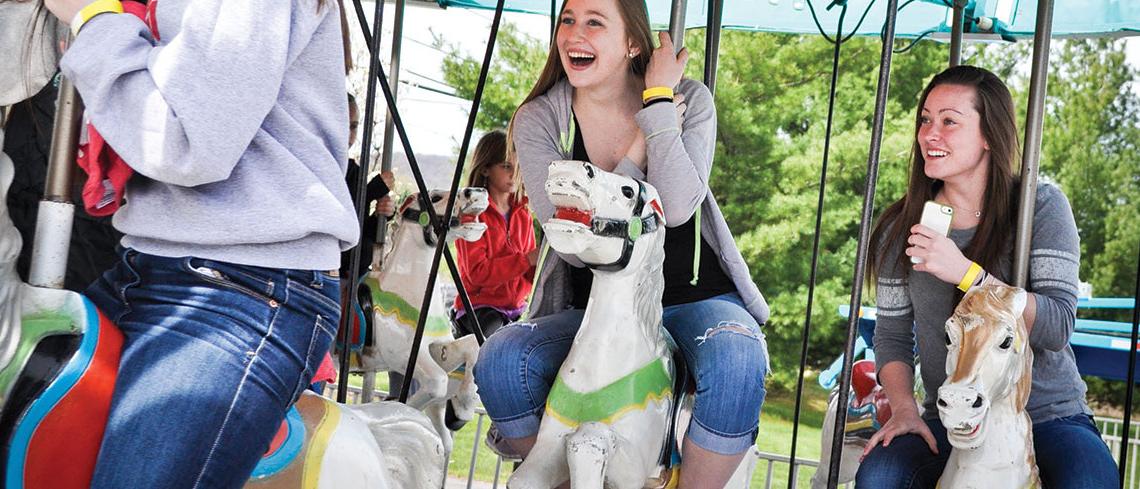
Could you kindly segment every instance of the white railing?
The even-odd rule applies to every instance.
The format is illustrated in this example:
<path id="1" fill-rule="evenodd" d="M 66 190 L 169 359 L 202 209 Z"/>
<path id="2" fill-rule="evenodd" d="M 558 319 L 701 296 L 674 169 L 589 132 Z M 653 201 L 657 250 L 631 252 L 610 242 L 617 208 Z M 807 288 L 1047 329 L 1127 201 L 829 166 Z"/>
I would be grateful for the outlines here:
<path id="1" fill-rule="evenodd" d="M 513 462 L 496 457 L 493 480 L 485 482 L 476 481 L 475 474 L 477 457 L 483 443 L 484 431 L 488 419 L 484 410 L 480 407 L 476 411 L 474 442 L 470 453 L 468 473 L 465 480 L 451 479 L 447 488 L 462 487 L 469 489 L 498 489 L 503 482 L 501 480 L 503 464 Z M 754 488 L 770 489 L 784 486 L 785 482 L 782 477 L 778 481 L 775 477 L 777 467 L 789 465 L 791 460 L 785 455 L 761 451 L 757 470 L 763 468 L 765 476 L 762 484 L 753 484 Z M 1137 465 L 1140 461 L 1140 418 L 1130 428 L 1129 451 L 1125 487 L 1140 489 L 1140 476 L 1137 472 Z M 1123 426 L 1123 420 L 1101 417 L 1096 417 L 1095 422 L 1111 452 L 1115 461 L 1119 455 Z M 818 466 L 818 460 L 797 457 L 796 463 L 791 466 L 793 477 L 797 482 L 797 487 L 804 485 L 800 478 L 800 468 L 807 468 L 813 473 Z M 349 404 L 359 403 L 361 392 L 360 388 L 350 387 L 346 398 Z M 336 386 L 330 383 L 326 389 L 326 397 L 335 398 Z M 388 393 L 376 390 L 374 396 L 382 400 Z M 850 488 L 854 484 L 848 484 L 842 487 Z"/>

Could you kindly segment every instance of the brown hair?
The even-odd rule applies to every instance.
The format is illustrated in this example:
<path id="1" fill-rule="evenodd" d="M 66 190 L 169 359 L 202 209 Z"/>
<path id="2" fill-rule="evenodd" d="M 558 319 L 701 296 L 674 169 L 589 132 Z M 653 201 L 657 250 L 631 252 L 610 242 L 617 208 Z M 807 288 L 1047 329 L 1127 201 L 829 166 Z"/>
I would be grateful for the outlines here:
<path id="1" fill-rule="evenodd" d="M 507 159 L 507 133 L 499 128 L 484 134 L 477 143 L 472 156 L 472 166 L 468 174 L 467 186 L 487 188 L 488 180 L 486 173 L 493 167 L 507 161 L 512 161 Z M 516 177 L 516 189 L 511 197 L 512 201 L 522 200 L 523 190 Z M 514 173 L 517 177 L 519 171 L 517 166 Z"/>
<path id="2" fill-rule="evenodd" d="M 915 137 L 912 143 L 909 179 L 906 195 L 900 200 L 890 205 L 882 214 L 872 233 L 869 260 L 868 285 L 874 285 L 874 281 L 884 266 L 885 247 L 907 241 L 910 227 L 919 222 L 924 203 L 933 200 L 943 185 L 942 181 L 928 178 L 924 170 L 924 159 L 916 137 L 922 118 L 922 109 L 932 88 L 941 85 L 953 85 L 974 88 L 973 106 L 980 116 L 982 135 L 990 149 L 987 181 L 983 199 L 982 214 L 974 236 L 963 253 L 1000 279 L 1008 281 L 999 267 L 1000 258 L 1009 254 L 1013 234 L 1018 180 L 1015 176 L 1019 161 L 1019 150 L 1015 110 L 1010 92 L 1004 83 L 992 72 L 973 66 L 961 65 L 949 68 L 934 76 L 925 88 L 918 103 L 915 124 Z M 903 270 L 904 275 L 909 274 L 908 257 L 903 253 L 898 253 L 896 266 Z"/>
<path id="3" fill-rule="evenodd" d="M 644 77 L 653 49 L 652 33 L 644 0 L 614 0 L 617 4 L 618 9 L 625 26 L 626 35 L 638 50 L 638 54 L 630 60 L 629 66 L 632 73 L 639 77 Z M 535 85 L 519 106 L 520 108 L 527 103 L 544 94 L 560 80 L 567 76 L 561 63 L 556 38 L 562 24 L 559 20 L 556 25 L 546 62 Z M 508 149 L 508 159 L 515 161 L 513 138 L 514 117 L 513 115 L 507 131 Z M 566 8 L 566 0 L 564 0 L 559 13 L 559 19 Z M 519 179 L 520 172 L 516 172 L 516 179 Z"/>

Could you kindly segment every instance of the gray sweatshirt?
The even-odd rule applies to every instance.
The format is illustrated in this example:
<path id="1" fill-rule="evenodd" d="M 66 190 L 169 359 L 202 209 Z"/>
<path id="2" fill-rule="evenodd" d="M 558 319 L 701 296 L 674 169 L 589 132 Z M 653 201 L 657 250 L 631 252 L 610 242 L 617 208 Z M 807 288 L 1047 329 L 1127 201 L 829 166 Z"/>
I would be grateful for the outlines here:
<path id="1" fill-rule="evenodd" d="M 1034 423 L 1082 413 L 1092 414 L 1085 401 L 1086 385 L 1079 375 L 1070 341 L 1074 328 L 1079 265 L 1079 237 L 1069 202 L 1060 189 L 1047 183 L 1038 186 L 1030 254 L 1028 289 L 1036 298 L 1036 315 L 1029 341 L 1034 354 L 1031 391 L 1027 409 Z M 944 367 L 947 353 L 944 323 L 953 312 L 956 285 L 944 282 L 929 274 L 911 270 L 908 278 L 904 278 L 894 259 L 905 248 L 905 242 L 888 244 L 881 273 L 877 280 L 877 321 L 873 346 L 879 368 L 897 360 L 913 368 L 916 336 L 922 378 L 926 392 L 924 418 L 938 419 L 935 403 L 938 389 L 946 379 Z M 974 236 L 975 229 L 953 229 L 949 236 L 962 250 Z M 1007 277 L 1011 267 L 1011 259 L 1003 259 L 999 265 Z"/>
<path id="2" fill-rule="evenodd" d="M 623 159 L 615 169 L 615 173 L 646 181 L 658 190 L 668 225 L 675 226 L 687 222 L 698 208 L 702 209 L 700 224 L 702 235 L 716 252 L 721 267 L 733 281 L 746 307 L 759 324 L 765 324 L 769 315 L 768 305 L 754 283 L 721 212 L 707 184 L 715 148 L 716 114 L 711 94 L 702 83 L 686 79 L 680 82 L 676 92 L 684 94 L 687 106 L 683 126 L 679 126 L 674 104 L 655 104 L 641 110 L 635 116 L 647 142 L 648 175 L 642 173 L 630 159 Z M 537 219 L 544 221 L 554 214 L 554 208 L 543 191 L 549 165 L 551 161 L 572 159 L 572 138 L 570 134 L 572 86 L 563 78 L 546 93 L 520 107 L 515 117 L 512 136 L 531 206 Z M 583 266 L 576 258 L 549 253 L 537 278 L 527 317 L 539 317 L 559 311 L 571 303 L 571 291 L 567 265 Z"/>
<path id="3" fill-rule="evenodd" d="M 329 0 L 319 10 L 315 0 L 160 0 L 156 6 L 158 41 L 142 21 L 130 14 L 104 14 L 91 19 L 83 28 L 60 62 L 64 75 L 74 81 L 94 126 L 136 172 L 127 186 L 127 204 L 114 215 L 113 225 L 125 234 L 123 245 L 160 256 L 195 256 L 242 264 L 277 268 L 333 270 L 339 266 L 339 252 L 354 245 L 360 232 L 344 178 L 348 132 L 342 41 L 337 2 Z"/>

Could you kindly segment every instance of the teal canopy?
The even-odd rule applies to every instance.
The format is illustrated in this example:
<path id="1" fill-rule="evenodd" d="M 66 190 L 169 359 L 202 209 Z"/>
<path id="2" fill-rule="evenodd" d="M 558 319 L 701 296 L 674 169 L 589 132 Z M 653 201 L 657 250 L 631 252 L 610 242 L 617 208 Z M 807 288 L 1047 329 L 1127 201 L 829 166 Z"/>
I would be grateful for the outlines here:
<path id="1" fill-rule="evenodd" d="M 723 26 L 727 29 L 804 34 L 819 33 L 809 7 L 814 7 L 819 23 L 829 35 L 834 35 L 840 10 L 839 6 L 826 10 L 831 0 L 802 0 L 724 0 Z M 1072 37 L 1127 36 L 1140 34 L 1140 0 L 1054 0 L 1053 37 Z M 984 29 L 973 23 L 968 24 L 967 32 L 995 31 L 1008 37 L 1031 38 L 1034 31 L 1038 0 L 972 0 L 967 8 L 968 17 L 985 17 L 996 20 L 995 28 Z M 949 33 L 951 21 L 949 0 L 901 0 L 896 30 L 897 37 L 916 37 L 939 33 Z M 885 19 L 886 0 L 848 0 L 848 10 L 844 22 L 846 35 L 853 29 L 870 3 L 874 3 L 858 30 L 857 35 L 879 35 Z M 707 22 L 708 0 L 688 0 L 686 15 L 686 28 L 702 28 Z M 506 0 L 506 9 L 510 11 L 550 15 L 551 0 Z M 651 22 L 660 29 L 668 25 L 671 1 L 667 0 L 647 0 Z M 496 0 L 436 0 L 443 7 L 495 9 Z"/>

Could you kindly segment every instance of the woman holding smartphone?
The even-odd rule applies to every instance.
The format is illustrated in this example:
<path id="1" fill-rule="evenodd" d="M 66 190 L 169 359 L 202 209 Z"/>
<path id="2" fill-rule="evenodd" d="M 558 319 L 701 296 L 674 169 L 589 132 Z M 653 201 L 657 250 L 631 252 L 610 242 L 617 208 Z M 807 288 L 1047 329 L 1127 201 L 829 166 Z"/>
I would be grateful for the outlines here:
<path id="1" fill-rule="evenodd" d="M 1010 282 L 1018 183 L 1014 173 L 1019 156 L 1016 114 L 1008 88 L 994 73 L 971 66 L 956 66 L 937 74 L 923 91 L 918 107 L 908 194 L 885 210 L 872 235 L 870 279 L 875 279 L 878 315 L 874 341 L 880 381 L 892 406 L 892 417 L 869 441 L 856 480 L 857 487 L 889 488 L 936 487 L 951 448 L 934 404 L 937 390 L 947 378 L 943 367 L 947 353 L 944 324 L 966 289 L 983 283 Z M 1080 377 L 1069 342 L 1074 328 L 1079 264 L 1079 238 L 1069 202 L 1059 188 L 1049 184 L 1038 185 L 1031 246 L 1027 303 L 1023 314 L 1034 355 L 1032 388 L 1027 409 L 1032 420 L 1035 450 L 1042 483 L 1051 489 L 1118 487 L 1116 466 L 1094 423 L 1085 400 L 1086 385 Z M 918 223 L 927 200 L 955 209 L 948 237 Z M 926 393 L 925 412 L 920 415 L 913 393 L 916 341 Z"/>

